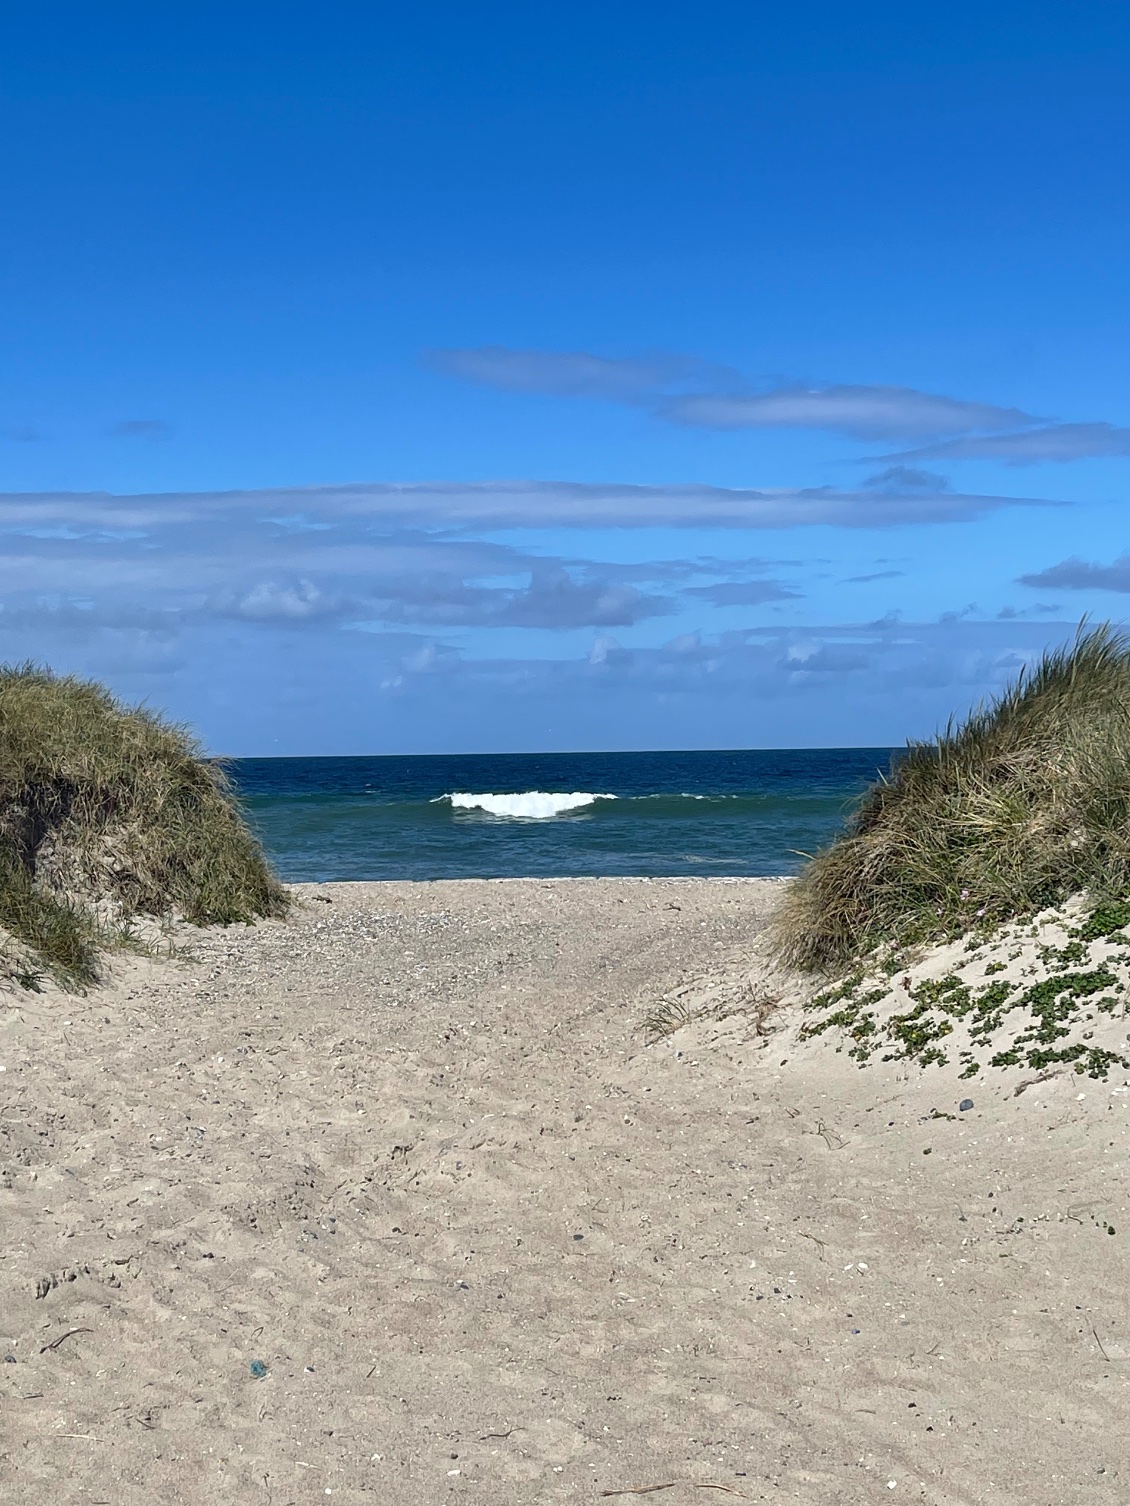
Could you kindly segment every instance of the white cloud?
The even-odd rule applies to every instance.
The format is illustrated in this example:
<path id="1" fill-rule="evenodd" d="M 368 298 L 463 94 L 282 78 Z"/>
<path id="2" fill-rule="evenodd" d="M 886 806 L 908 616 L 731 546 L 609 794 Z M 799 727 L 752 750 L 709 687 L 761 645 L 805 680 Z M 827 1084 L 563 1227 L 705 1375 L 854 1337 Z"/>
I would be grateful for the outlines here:
<path id="1" fill-rule="evenodd" d="M 234 615 L 253 621 L 277 620 L 288 621 L 307 621 L 332 615 L 339 609 L 337 599 L 325 593 L 309 580 L 300 580 L 290 584 L 281 584 L 276 581 L 263 581 L 223 604 Z"/>

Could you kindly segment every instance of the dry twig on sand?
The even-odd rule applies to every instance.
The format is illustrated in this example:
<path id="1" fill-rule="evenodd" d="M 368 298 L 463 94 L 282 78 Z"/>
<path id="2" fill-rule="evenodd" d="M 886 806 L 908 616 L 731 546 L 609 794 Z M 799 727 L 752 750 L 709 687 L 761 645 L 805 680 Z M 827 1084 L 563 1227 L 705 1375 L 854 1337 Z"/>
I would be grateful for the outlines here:
<path id="1" fill-rule="evenodd" d="M 74 1327 L 64 1333 L 54 1340 L 42 1346 L 39 1351 L 41 1354 L 55 1350 L 67 1339 L 72 1336 L 80 1333 L 89 1332 L 93 1332 L 93 1329 L 86 1327 Z"/>

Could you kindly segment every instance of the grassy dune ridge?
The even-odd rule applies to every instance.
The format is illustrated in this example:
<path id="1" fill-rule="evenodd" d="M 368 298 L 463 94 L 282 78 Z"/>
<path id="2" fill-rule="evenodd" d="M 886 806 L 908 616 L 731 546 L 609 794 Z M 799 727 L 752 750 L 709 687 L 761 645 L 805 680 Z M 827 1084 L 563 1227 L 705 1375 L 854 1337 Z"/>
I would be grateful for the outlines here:
<path id="1" fill-rule="evenodd" d="M 874 1059 L 957 1068 L 959 1078 L 970 1079 L 988 1068 L 1013 1071 L 1015 1093 L 1064 1070 L 1106 1081 L 1111 1072 L 1130 1073 L 1126 1028 L 1130 987 L 1130 640 L 1106 626 L 1082 628 L 1071 645 L 1045 655 L 999 697 L 929 743 L 912 743 L 862 799 L 844 832 L 789 885 L 772 925 L 770 948 L 777 961 L 806 975 L 819 992 L 799 991 L 807 1016 L 801 1040 L 828 1033 L 861 1066 Z"/>
<path id="2" fill-rule="evenodd" d="M 787 964 L 808 971 L 832 971 L 878 949 L 944 941 L 1027 917 L 1083 892 L 1099 902 L 1130 890 L 1130 639 L 1106 625 L 1080 630 L 1071 646 L 1048 653 L 996 699 L 930 742 L 913 742 L 893 762 L 891 773 L 866 793 L 841 837 L 813 859 L 789 890 L 775 927 L 778 954 Z"/>
<path id="3" fill-rule="evenodd" d="M 284 914 L 289 901 L 242 817 L 221 766 L 204 758 L 192 735 L 149 710 L 124 707 L 103 687 L 33 666 L 0 667 L 0 928 L 8 934 L 1 947 L 11 975 L 29 986 L 45 971 L 74 987 L 96 979 L 101 948 L 128 939 L 135 918 L 178 916 L 197 924 L 222 924 Z"/>

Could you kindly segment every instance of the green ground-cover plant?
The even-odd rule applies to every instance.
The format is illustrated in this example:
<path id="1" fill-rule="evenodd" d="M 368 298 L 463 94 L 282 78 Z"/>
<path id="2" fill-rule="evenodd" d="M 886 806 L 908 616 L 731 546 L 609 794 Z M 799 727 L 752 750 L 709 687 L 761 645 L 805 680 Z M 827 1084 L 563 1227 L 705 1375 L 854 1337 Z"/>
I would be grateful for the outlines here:
<path id="1" fill-rule="evenodd" d="M 839 970 L 883 946 L 900 947 L 982 933 L 1087 891 L 1101 904 L 1090 924 L 1100 932 L 1130 919 L 1130 648 L 1130 640 L 1106 626 L 1080 630 L 1072 646 L 1047 654 L 998 698 L 930 742 L 913 742 L 893 761 L 891 772 L 864 795 L 842 836 L 808 864 L 787 895 L 776 921 L 776 947 L 785 962 L 806 970 Z"/>
<path id="2" fill-rule="evenodd" d="M 147 710 L 122 707 L 103 687 L 32 666 L 0 667 L 0 927 L 12 938 L 18 957 L 9 970 L 20 982 L 33 983 L 37 972 L 49 972 L 71 985 L 84 985 L 97 977 L 99 949 L 113 936 L 124 936 L 135 916 L 179 916 L 195 924 L 229 923 L 285 914 L 289 900 L 241 815 L 220 765 L 206 759 L 188 732 Z"/>
<path id="3" fill-rule="evenodd" d="M 1085 971 L 1053 973 L 1030 984 L 999 979 L 989 984 L 970 983 L 952 974 L 907 985 L 911 1009 L 892 1013 L 890 987 L 869 988 L 858 972 L 837 987 L 814 996 L 804 1007 L 814 1016 L 800 1028 L 802 1040 L 838 1030 L 852 1042 L 847 1053 L 863 1065 L 877 1056 L 883 1061 L 910 1060 L 923 1066 L 947 1064 L 950 1058 L 947 1040 L 961 1021 L 969 1023 L 969 1049 L 959 1051 L 963 1077 L 970 1077 L 982 1070 L 973 1048 L 991 1050 L 990 1067 L 1023 1066 L 1040 1069 L 1054 1063 L 1074 1063 L 1075 1071 L 1104 1079 L 1112 1066 L 1130 1070 L 1130 1059 L 1125 1054 L 1088 1045 L 1098 1015 L 1126 1015 L 1125 986 L 1119 975 L 1102 963 Z"/>

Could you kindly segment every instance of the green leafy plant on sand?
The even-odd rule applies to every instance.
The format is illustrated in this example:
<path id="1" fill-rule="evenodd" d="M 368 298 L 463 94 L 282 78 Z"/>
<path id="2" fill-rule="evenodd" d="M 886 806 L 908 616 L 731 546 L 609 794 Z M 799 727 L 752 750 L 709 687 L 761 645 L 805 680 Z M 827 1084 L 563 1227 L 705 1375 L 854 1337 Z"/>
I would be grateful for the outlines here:
<path id="1" fill-rule="evenodd" d="M 837 969 L 885 944 L 898 947 L 984 931 L 1059 903 L 1082 890 L 1113 906 L 1130 891 L 1130 640 L 1105 626 L 1080 630 L 1072 646 L 1048 654 L 994 702 L 977 710 L 961 725 L 950 724 L 935 742 L 912 743 L 893 761 L 891 772 L 864 795 L 842 837 L 810 861 L 787 895 L 776 921 L 775 940 L 783 961 L 806 970 Z"/>
<path id="2" fill-rule="evenodd" d="M 123 937 L 136 916 L 178 916 L 197 924 L 225 924 L 284 914 L 289 901 L 241 816 L 221 767 L 205 759 L 190 734 L 149 711 L 124 708 L 102 687 L 31 666 L 0 668 L 0 927 L 10 938 L 4 948 L 12 977 L 30 987 L 44 971 L 75 987 L 97 978 L 99 948 Z"/>

